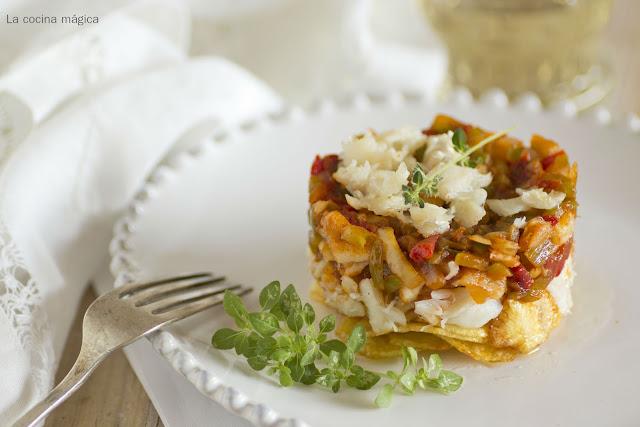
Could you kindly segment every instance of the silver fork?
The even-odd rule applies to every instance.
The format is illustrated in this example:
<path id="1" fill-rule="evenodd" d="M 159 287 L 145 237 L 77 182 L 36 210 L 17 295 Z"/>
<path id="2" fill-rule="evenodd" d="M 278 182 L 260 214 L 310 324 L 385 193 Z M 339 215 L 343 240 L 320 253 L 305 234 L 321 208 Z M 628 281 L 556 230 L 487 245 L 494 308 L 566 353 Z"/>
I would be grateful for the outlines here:
<path id="1" fill-rule="evenodd" d="M 253 289 L 239 285 L 225 285 L 225 277 L 216 277 L 209 273 L 196 273 L 140 284 L 130 284 L 113 290 L 97 298 L 86 311 L 83 322 L 83 337 L 80 351 L 77 360 L 67 375 L 50 393 L 46 398 L 32 408 L 15 423 L 14 427 L 34 426 L 63 402 L 85 382 L 93 371 L 109 354 L 166 325 L 222 303 L 224 291 L 229 290 L 241 296 L 248 293 Z"/>

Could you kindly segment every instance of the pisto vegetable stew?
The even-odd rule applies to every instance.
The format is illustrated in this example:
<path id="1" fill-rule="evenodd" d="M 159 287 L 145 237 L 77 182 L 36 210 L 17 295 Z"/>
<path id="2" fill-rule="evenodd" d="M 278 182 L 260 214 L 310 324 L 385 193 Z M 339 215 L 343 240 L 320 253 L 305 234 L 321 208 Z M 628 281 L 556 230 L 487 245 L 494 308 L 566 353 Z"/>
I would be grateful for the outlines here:
<path id="1" fill-rule="evenodd" d="M 405 128 L 378 133 L 370 130 L 345 140 L 342 153 L 317 156 L 312 163 L 309 182 L 311 271 L 315 280 L 312 296 L 346 317 L 339 329 L 346 335 L 357 325 L 363 325 L 371 337 L 363 353 L 371 357 L 397 357 L 403 345 L 412 345 L 424 350 L 453 348 L 484 362 L 506 361 L 537 348 L 572 306 L 571 289 L 574 275 L 572 263 L 574 224 L 578 205 L 576 199 L 577 166 L 558 143 L 539 135 L 532 135 L 528 144 L 504 133 L 494 133 L 440 114 L 427 129 Z"/>

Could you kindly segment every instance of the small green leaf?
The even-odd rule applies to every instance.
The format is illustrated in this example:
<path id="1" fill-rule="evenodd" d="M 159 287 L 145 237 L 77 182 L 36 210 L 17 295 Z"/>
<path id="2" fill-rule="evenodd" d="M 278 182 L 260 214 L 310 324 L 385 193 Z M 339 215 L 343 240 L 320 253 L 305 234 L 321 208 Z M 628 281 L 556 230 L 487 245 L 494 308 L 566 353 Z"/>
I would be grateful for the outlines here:
<path id="1" fill-rule="evenodd" d="M 304 324 L 304 320 L 302 315 L 298 312 L 291 312 L 287 317 L 287 325 L 290 329 L 296 333 L 299 333 L 302 328 Z"/>
<path id="2" fill-rule="evenodd" d="M 406 372 L 399 378 L 399 382 L 403 389 L 407 394 L 413 394 L 415 390 L 416 384 L 416 379 L 414 375 L 408 372 Z"/>
<path id="3" fill-rule="evenodd" d="M 385 375 L 390 379 L 397 381 L 399 377 L 399 375 L 395 372 L 390 370 L 388 371 L 387 371 Z"/>
<path id="4" fill-rule="evenodd" d="M 357 325 L 352 331 L 347 341 L 347 347 L 355 353 L 359 351 L 363 347 L 366 342 L 366 331 L 362 325 Z"/>
<path id="5" fill-rule="evenodd" d="M 346 381 L 349 386 L 361 390 L 368 390 L 372 388 L 380 379 L 379 375 L 369 371 L 362 370 L 347 377 Z"/>
<path id="6" fill-rule="evenodd" d="M 300 380 L 301 383 L 306 385 L 310 385 L 315 383 L 319 375 L 319 372 L 316 366 L 312 363 L 305 366 L 304 374 Z"/>
<path id="7" fill-rule="evenodd" d="M 289 359 L 292 355 L 292 353 L 288 350 L 282 349 L 278 349 L 272 353 L 271 358 L 275 361 L 281 363 L 283 363 Z"/>
<path id="8" fill-rule="evenodd" d="M 268 358 L 263 355 L 255 355 L 255 356 L 247 358 L 248 363 L 251 368 L 257 371 L 259 371 L 263 369 L 267 366 L 268 362 Z"/>
<path id="9" fill-rule="evenodd" d="M 216 349 L 226 350 L 231 349 L 235 347 L 235 342 L 238 335 L 243 333 L 229 328 L 223 328 L 217 331 L 216 331 L 212 338 L 212 344 Z"/>
<path id="10" fill-rule="evenodd" d="M 275 339 L 269 336 L 268 337 L 264 337 L 258 340 L 256 347 L 258 353 L 266 356 L 267 357 L 271 357 L 272 354 L 276 349 L 277 344 Z"/>
<path id="11" fill-rule="evenodd" d="M 347 370 L 351 369 L 351 367 L 353 364 L 355 360 L 355 353 L 349 348 L 347 348 L 340 356 L 340 363 L 343 368 Z"/>
<path id="12" fill-rule="evenodd" d="M 289 368 L 291 375 L 292 379 L 296 382 L 299 382 L 302 378 L 304 374 L 304 366 L 302 366 L 298 357 L 296 355 L 296 358 L 292 359 L 289 360 L 286 366 Z"/>
<path id="13" fill-rule="evenodd" d="M 300 365 L 304 366 L 308 365 L 314 362 L 316 358 L 318 353 L 318 349 L 315 344 L 314 344 L 309 347 L 307 351 L 302 357 L 300 360 Z"/>
<path id="14" fill-rule="evenodd" d="M 281 310 L 287 318 L 291 313 L 296 313 L 300 314 L 302 308 L 302 304 L 300 298 L 295 289 L 294 285 L 288 285 L 281 295 L 279 303 Z"/>
<path id="15" fill-rule="evenodd" d="M 418 357 L 417 352 L 413 347 L 403 347 L 402 350 L 403 359 L 405 363 L 405 366 L 416 366 Z"/>
<path id="16" fill-rule="evenodd" d="M 280 385 L 284 387 L 288 387 L 292 385 L 293 384 L 293 380 L 289 369 L 285 367 L 282 367 L 279 371 L 279 381 Z"/>
<path id="17" fill-rule="evenodd" d="M 335 351 L 331 351 L 329 354 L 329 358 L 328 363 L 329 367 L 335 368 L 339 365 L 340 357 L 340 353 L 339 353 Z"/>
<path id="18" fill-rule="evenodd" d="M 431 354 L 429 358 L 428 363 L 425 369 L 428 379 L 436 379 L 440 376 L 443 364 L 442 360 L 438 354 Z"/>
<path id="19" fill-rule="evenodd" d="M 449 393 L 457 391 L 461 386 L 463 382 L 463 378 L 459 375 L 454 372 L 446 370 L 442 370 L 438 378 L 439 390 L 444 393 Z"/>
<path id="20" fill-rule="evenodd" d="M 279 322 L 275 315 L 267 312 L 257 312 L 255 313 L 250 313 L 248 316 L 250 322 L 254 329 L 260 334 L 264 336 L 270 336 L 274 334 L 279 328 Z"/>
<path id="21" fill-rule="evenodd" d="M 375 399 L 375 405 L 380 408 L 386 408 L 390 406 L 392 400 L 393 390 L 393 386 L 390 384 L 385 384 L 380 391 Z"/>
<path id="22" fill-rule="evenodd" d="M 308 343 L 306 338 L 304 335 L 298 334 L 293 337 L 292 343 L 292 351 L 299 354 L 304 354 L 306 351 L 309 343 Z"/>
<path id="23" fill-rule="evenodd" d="M 237 334 L 234 344 L 235 350 L 238 355 L 244 355 L 247 350 L 249 344 L 248 341 L 248 335 L 247 333 L 243 333 L 238 335 Z"/>
<path id="24" fill-rule="evenodd" d="M 312 325 L 315 320 L 315 312 L 313 308 L 310 304 L 306 303 L 305 303 L 302 310 L 303 314 L 304 321 L 306 325 Z"/>
<path id="25" fill-rule="evenodd" d="M 280 304 L 278 303 L 272 307 L 269 311 L 272 314 L 280 321 L 285 321 L 286 317 L 281 308 Z"/>
<path id="26" fill-rule="evenodd" d="M 249 326 L 248 313 L 240 297 L 228 290 L 224 293 L 223 306 L 225 311 L 229 316 L 233 318 L 237 326 L 241 328 L 245 328 Z"/>
<path id="27" fill-rule="evenodd" d="M 280 281 L 273 281 L 263 288 L 259 296 L 260 307 L 265 310 L 269 310 L 276 305 L 280 297 Z"/>
<path id="28" fill-rule="evenodd" d="M 417 185 L 421 185 L 423 183 L 424 179 L 424 173 L 418 163 L 413 173 L 412 180 L 413 184 Z"/>
<path id="29" fill-rule="evenodd" d="M 452 143 L 454 147 L 459 153 L 463 153 L 469 149 L 467 141 L 467 137 L 465 132 L 462 128 L 458 128 L 454 130 L 452 138 Z"/>
<path id="30" fill-rule="evenodd" d="M 317 383 L 325 387 L 330 388 L 331 388 L 331 386 L 335 380 L 332 369 L 327 368 L 323 368 L 317 378 Z"/>
<path id="31" fill-rule="evenodd" d="M 293 343 L 292 344 L 292 340 L 289 336 L 285 335 L 277 335 L 276 338 L 277 347 L 282 348 L 291 348 Z"/>
<path id="32" fill-rule="evenodd" d="M 260 338 L 256 333 L 252 333 L 250 334 L 243 334 L 243 336 L 239 337 L 235 344 L 236 352 L 240 355 L 242 355 L 248 358 L 257 355 L 257 344 Z"/>
<path id="33" fill-rule="evenodd" d="M 333 351 L 339 354 L 346 350 L 346 345 L 342 342 L 336 339 L 332 339 L 321 344 L 320 347 L 320 351 L 324 354 L 328 356 Z"/>
<path id="34" fill-rule="evenodd" d="M 354 363 L 354 365 L 350 367 L 350 370 L 351 374 L 356 375 L 363 375 L 365 371 L 360 365 L 355 365 Z"/>

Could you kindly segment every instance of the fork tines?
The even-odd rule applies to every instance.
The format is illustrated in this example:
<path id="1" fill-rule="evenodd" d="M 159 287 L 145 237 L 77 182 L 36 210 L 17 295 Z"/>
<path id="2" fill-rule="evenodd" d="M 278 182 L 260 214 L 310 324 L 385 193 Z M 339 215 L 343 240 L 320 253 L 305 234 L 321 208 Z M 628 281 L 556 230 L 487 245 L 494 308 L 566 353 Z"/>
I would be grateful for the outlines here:
<path id="1" fill-rule="evenodd" d="M 130 284 L 116 290 L 118 298 L 132 303 L 135 307 L 156 315 L 177 320 L 208 308 L 222 303 L 225 290 L 229 290 L 240 296 L 248 293 L 253 289 L 240 285 L 227 283 L 225 276 L 216 276 L 208 272 L 188 274 L 140 284 Z"/>

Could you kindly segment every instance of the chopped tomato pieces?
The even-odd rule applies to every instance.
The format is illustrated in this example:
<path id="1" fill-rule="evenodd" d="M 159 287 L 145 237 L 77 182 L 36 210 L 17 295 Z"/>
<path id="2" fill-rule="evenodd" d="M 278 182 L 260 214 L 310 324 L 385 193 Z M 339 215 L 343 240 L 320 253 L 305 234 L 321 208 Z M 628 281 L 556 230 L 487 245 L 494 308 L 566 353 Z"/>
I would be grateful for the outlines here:
<path id="1" fill-rule="evenodd" d="M 513 275 L 512 277 L 513 281 L 517 284 L 520 289 L 524 290 L 528 290 L 531 286 L 533 284 L 533 280 L 530 274 L 523 265 L 519 265 L 510 269 Z"/>
<path id="2" fill-rule="evenodd" d="M 410 249 L 409 258 L 415 262 L 425 262 L 433 256 L 435 249 L 436 244 L 440 235 L 436 234 L 420 241 Z"/>
<path id="3" fill-rule="evenodd" d="M 553 215 L 543 215 L 543 219 L 547 222 L 551 224 L 553 226 L 555 226 L 559 221 L 557 217 Z"/>
<path id="4" fill-rule="evenodd" d="M 317 154 L 312 165 L 311 170 L 311 175 L 315 176 L 320 174 L 324 169 L 323 170 L 322 158 L 318 155 Z"/>

